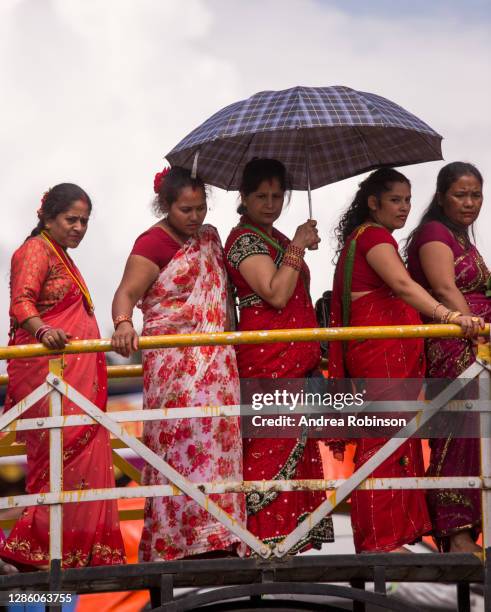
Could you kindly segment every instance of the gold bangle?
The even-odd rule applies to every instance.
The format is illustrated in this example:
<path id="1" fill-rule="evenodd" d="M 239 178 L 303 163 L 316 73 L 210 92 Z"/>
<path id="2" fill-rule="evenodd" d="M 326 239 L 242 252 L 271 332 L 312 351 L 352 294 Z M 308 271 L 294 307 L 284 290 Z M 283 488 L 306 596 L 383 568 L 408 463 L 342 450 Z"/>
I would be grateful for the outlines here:
<path id="1" fill-rule="evenodd" d="M 447 323 L 451 323 L 454 320 L 460 316 L 462 316 L 462 313 L 459 311 L 453 311 L 452 313 L 451 311 L 447 319 Z"/>
<path id="2" fill-rule="evenodd" d="M 437 303 L 433 309 L 432 316 L 432 320 L 434 321 L 436 317 L 436 312 L 439 307 L 444 307 L 442 303 Z"/>

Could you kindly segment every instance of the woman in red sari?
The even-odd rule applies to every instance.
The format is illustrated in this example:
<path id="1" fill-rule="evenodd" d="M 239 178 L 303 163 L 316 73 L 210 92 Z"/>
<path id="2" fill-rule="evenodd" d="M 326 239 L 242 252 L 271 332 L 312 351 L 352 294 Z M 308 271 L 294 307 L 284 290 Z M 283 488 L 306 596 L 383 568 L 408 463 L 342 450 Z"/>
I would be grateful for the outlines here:
<path id="1" fill-rule="evenodd" d="M 390 168 L 384 168 L 373 173 L 361 183 L 352 204 L 344 214 L 336 231 L 339 246 L 331 306 L 331 326 L 399 325 L 420 323 L 418 311 L 432 318 L 439 303 L 409 276 L 398 253 L 398 246 L 392 235 L 392 231 L 404 227 L 411 205 L 411 190 L 409 181 L 404 175 Z M 396 491 L 356 491 L 351 495 L 352 507 L 351 513 L 356 552 L 407 552 L 403 545 L 415 542 L 431 528 L 423 489 Z M 423 378 L 425 371 L 424 343 L 421 339 L 389 339 L 356 341 L 330 344 L 329 359 L 329 370 L 332 377 L 373 378 L 385 379 L 398 378 Z M 373 473 L 372 477 L 414 477 L 424 475 L 421 442 L 416 439 L 409 439 Z M 386 438 L 356 439 L 355 469 L 360 467 L 386 443 Z M 477 333 L 477 324 L 468 317 L 441 307 L 437 314 L 440 320 L 460 324 L 469 334 Z M 391 399 L 390 388 L 379 399 Z"/>
<path id="2" fill-rule="evenodd" d="M 458 310 L 466 315 L 481 317 L 487 322 L 491 322 L 491 298 L 486 296 L 490 273 L 481 255 L 469 238 L 469 229 L 477 219 L 483 202 L 483 178 L 478 169 L 470 163 L 454 162 L 443 167 L 438 174 L 436 194 L 407 243 L 408 267 L 412 277 L 441 301 L 442 306 Z M 441 550 L 451 552 L 474 552 L 482 550 L 476 543 L 481 527 L 481 509 L 480 490 L 428 490 L 427 499 L 433 525 L 433 533 Z M 480 472 L 480 448 L 478 439 L 450 437 L 431 439 L 431 456 L 428 476 L 478 476 Z M 456 378 L 475 361 L 475 352 L 472 340 L 459 338 L 433 338 L 426 341 L 427 376 L 434 378 Z"/>
<path id="3" fill-rule="evenodd" d="M 215 227 L 203 224 L 207 210 L 205 187 L 202 181 L 183 168 L 175 167 L 156 175 L 154 186 L 156 192 L 155 211 L 163 218 L 137 238 L 127 262 L 122 280 L 113 300 L 113 316 L 115 327 L 112 346 L 125 357 L 138 348 L 138 336 L 132 325 L 133 310 L 137 302 L 143 311 L 144 322 L 143 335 L 153 335 L 221 332 L 227 329 L 227 280 L 220 240 Z M 148 409 L 235 405 L 239 404 L 239 381 L 233 348 L 229 346 L 203 346 L 147 350 L 143 351 L 143 408 Z M 202 418 L 146 421 L 143 436 L 145 444 L 189 480 L 196 483 L 242 481 L 242 455 L 239 417 L 206 417 Z M 181 495 L 172 497 L 148 498 L 145 507 L 145 522 L 140 548 L 141 561 L 159 561 L 201 556 L 232 556 L 243 550 L 239 539 L 196 502 Z M 245 522 L 244 494 L 228 493 L 210 496 L 225 511 L 241 524 Z M 169 484 L 167 479 L 152 467 L 146 466 L 143 473 L 143 483 L 151 485 Z"/>
<path id="4" fill-rule="evenodd" d="M 40 342 L 49 349 L 63 349 L 69 340 L 100 338 L 91 299 L 83 278 L 67 252 L 67 248 L 76 248 L 85 235 L 92 206 L 89 196 L 78 186 L 66 183 L 55 186 L 44 195 L 38 214 L 39 222 L 29 238 L 14 253 L 11 266 L 10 345 L 22 345 Z M 64 568 L 125 563 L 123 543 L 119 527 L 116 501 L 66 503 L 63 507 L 63 524 L 62 563 Z M 108 431 L 99 425 L 63 428 L 63 490 L 110 488 L 115 487 L 109 436 Z M 26 508 L 1 548 L 1 557 L 21 566 L 47 567 L 49 563 L 49 509 L 43 505 Z M 64 379 L 103 411 L 107 398 L 107 376 L 104 356 L 99 353 L 64 355 Z M 49 491 L 49 432 L 42 429 L 18 433 L 16 438 L 25 442 L 27 455 L 26 490 L 31 494 Z M 9 382 L 5 409 L 11 408 L 44 382 L 48 372 L 48 357 L 10 360 L 8 364 Z M 47 396 L 26 412 L 22 418 L 44 417 L 49 414 Z M 63 397 L 63 415 L 84 414 L 82 410 Z"/>
<path id="5" fill-rule="evenodd" d="M 240 191 L 242 202 L 238 210 L 243 216 L 226 241 L 225 249 L 228 272 L 239 297 L 240 318 L 239 331 L 249 330 L 318 327 L 309 292 L 309 271 L 303 259 L 305 249 L 319 244 L 315 221 L 309 221 L 298 227 L 292 242 L 272 225 L 280 216 L 288 186 L 285 168 L 279 161 L 267 159 L 256 159 L 249 162 L 244 169 Z M 244 480 L 303 479 L 324 478 L 317 440 L 288 438 L 245 438 L 244 443 Z M 325 499 L 324 492 L 306 492 L 270 493 L 253 492 L 247 495 L 248 528 L 261 539 L 273 546 L 287 535 L 312 511 Z M 236 348 L 240 378 L 304 378 L 317 368 L 320 358 L 320 347 L 318 342 L 293 342 L 261 345 L 241 345 Z M 334 541 L 331 518 L 322 520 L 292 552 L 313 547 L 320 548 L 323 542 Z"/>

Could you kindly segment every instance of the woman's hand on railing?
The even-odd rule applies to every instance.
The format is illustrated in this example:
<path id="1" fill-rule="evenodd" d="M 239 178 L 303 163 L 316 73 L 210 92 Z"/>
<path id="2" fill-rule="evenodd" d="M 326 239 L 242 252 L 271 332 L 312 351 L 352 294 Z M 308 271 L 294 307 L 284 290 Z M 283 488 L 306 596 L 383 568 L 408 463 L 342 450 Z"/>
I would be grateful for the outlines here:
<path id="1" fill-rule="evenodd" d="M 113 334 L 111 342 L 113 350 L 124 357 L 129 357 L 132 353 L 137 351 L 139 347 L 138 344 L 138 335 L 131 323 L 127 321 L 124 321 L 118 324 L 117 328 Z"/>
<path id="2" fill-rule="evenodd" d="M 450 321 L 458 325 L 459 325 L 464 333 L 465 337 L 472 338 L 478 336 L 481 331 L 485 329 L 485 322 L 483 318 L 478 316 L 470 315 L 461 315 Z"/>
<path id="3" fill-rule="evenodd" d="M 41 342 L 46 348 L 51 349 L 63 349 L 69 342 L 71 335 L 60 328 L 49 328 L 42 336 Z"/>

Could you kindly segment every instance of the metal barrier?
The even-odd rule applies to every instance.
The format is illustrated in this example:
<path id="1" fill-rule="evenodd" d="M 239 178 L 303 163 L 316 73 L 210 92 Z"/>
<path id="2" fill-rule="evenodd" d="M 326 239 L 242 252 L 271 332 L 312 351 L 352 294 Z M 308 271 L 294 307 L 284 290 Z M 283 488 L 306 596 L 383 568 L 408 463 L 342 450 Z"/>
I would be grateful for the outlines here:
<path id="1" fill-rule="evenodd" d="M 50 492 L 0 499 L 0 509 L 41 504 L 50 506 L 50 560 L 52 569 L 60 568 L 62 556 L 62 508 L 64 503 L 139 497 L 186 495 L 198 503 L 262 558 L 283 557 L 323 518 L 328 515 L 357 488 L 384 490 L 389 489 L 469 488 L 482 490 L 484 551 L 491 552 L 491 415 L 490 402 L 480 408 L 482 473 L 480 477 L 376 479 L 369 479 L 369 475 L 448 403 L 461 388 L 477 377 L 489 376 L 490 367 L 489 346 L 485 344 L 478 360 L 430 402 L 413 403 L 417 411 L 413 419 L 346 480 L 278 481 L 251 481 L 228 483 L 191 483 L 139 440 L 129 435 L 118 423 L 125 421 L 135 421 L 239 415 L 240 406 L 140 410 L 106 414 L 62 379 L 61 359 L 55 357 L 49 361 L 49 372 L 45 382 L 0 418 L 0 431 L 8 432 L 41 428 L 50 430 Z M 161 486 L 140 486 L 129 489 L 120 489 L 62 491 L 62 428 L 96 422 L 106 428 L 116 438 L 166 477 L 173 484 Z M 209 494 L 255 490 L 263 491 L 320 490 L 333 490 L 329 497 L 283 540 L 272 549 L 236 521 L 209 498 Z M 419 325 L 415 326 L 401 326 L 288 330 L 140 337 L 140 347 L 144 349 L 169 347 L 322 340 L 333 341 L 375 338 L 455 337 L 463 335 L 456 325 Z M 39 344 L 0 348 L 0 360 L 46 355 L 59 356 L 61 351 L 50 351 Z M 110 340 L 71 341 L 64 353 L 111 351 Z M 21 420 L 22 415 L 47 394 L 50 401 L 49 417 Z M 79 406 L 85 414 L 62 417 L 62 396 Z M 483 334 L 489 337 L 490 329 L 488 324 Z M 133 366 L 132 373 L 141 372 Z"/>

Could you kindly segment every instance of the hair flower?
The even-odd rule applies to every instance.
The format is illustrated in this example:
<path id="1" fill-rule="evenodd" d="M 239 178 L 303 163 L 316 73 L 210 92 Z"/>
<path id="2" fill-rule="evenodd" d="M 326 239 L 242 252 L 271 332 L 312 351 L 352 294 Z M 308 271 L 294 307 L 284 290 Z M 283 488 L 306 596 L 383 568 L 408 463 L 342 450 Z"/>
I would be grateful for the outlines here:
<path id="1" fill-rule="evenodd" d="M 48 188 L 48 190 L 44 192 L 44 193 L 41 199 L 41 208 L 43 207 L 46 201 L 51 190 L 51 188 Z"/>
<path id="2" fill-rule="evenodd" d="M 164 180 L 167 175 L 170 171 L 171 169 L 170 167 L 166 167 L 160 172 L 156 173 L 155 177 L 154 178 L 154 193 L 159 194 L 161 188 Z"/>

